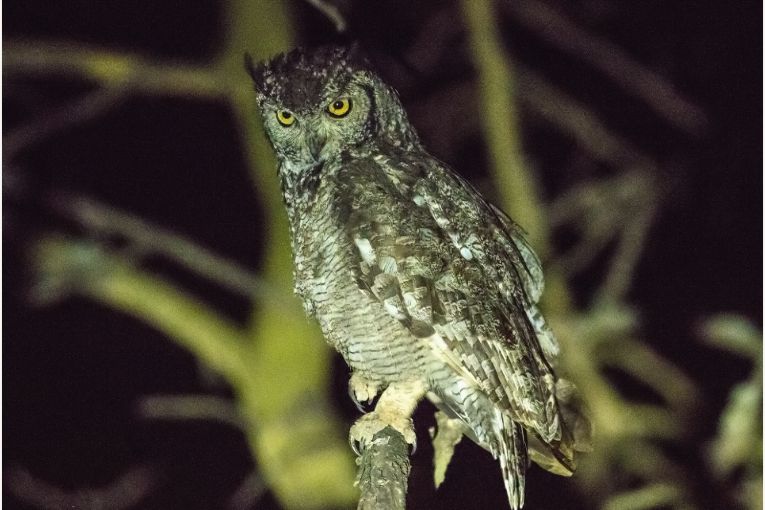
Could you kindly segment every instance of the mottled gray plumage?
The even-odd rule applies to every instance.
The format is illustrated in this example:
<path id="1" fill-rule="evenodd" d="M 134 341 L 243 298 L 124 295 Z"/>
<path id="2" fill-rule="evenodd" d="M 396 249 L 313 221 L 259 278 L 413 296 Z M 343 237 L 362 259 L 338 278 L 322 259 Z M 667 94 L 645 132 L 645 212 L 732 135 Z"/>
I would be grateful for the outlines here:
<path id="1" fill-rule="evenodd" d="M 464 422 L 467 435 L 499 459 L 512 508 L 522 507 L 527 456 L 550 471 L 565 475 L 573 473 L 578 436 L 588 433 L 587 421 L 578 413 L 571 386 L 552 371 L 559 347 L 536 306 L 544 286 L 540 264 L 517 225 L 498 209 L 487 203 L 467 182 L 424 150 L 394 90 L 380 79 L 355 49 L 325 47 L 314 50 L 296 50 L 256 66 L 248 62 L 265 128 L 279 161 L 278 171 L 289 218 L 295 267 L 295 288 L 309 314 L 317 318 L 329 343 L 338 350 L 353 370 L 352 389 L 363 400 L 384 389 L 374 415 L 385 424 L 397 411 L 408 416 L 424 395 L 451 416 Z"/>

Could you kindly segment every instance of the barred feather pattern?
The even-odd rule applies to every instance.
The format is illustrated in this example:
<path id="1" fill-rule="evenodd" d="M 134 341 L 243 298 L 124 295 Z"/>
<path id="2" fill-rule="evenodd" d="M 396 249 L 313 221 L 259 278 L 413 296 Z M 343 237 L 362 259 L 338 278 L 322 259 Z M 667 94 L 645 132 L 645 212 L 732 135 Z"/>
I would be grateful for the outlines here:
<path id="1" fill-rule="evenodd" d="M 555 390 L 560 381 L 552 370 L 560 348 L 536 305 L 544 288 L 541 265 L 516 224 L 500 210 L 486 202 L 466 181 L 423 149 L 395 93 L 349 50 L 324 49 L 314 52 L 288 54 L 251 69 L 268 134 L 280 161 L 279 174 L 290 223 L 296 293 L 302 298 L 308 314 L 316 317 L 328 342 L 340 352 L 353 371 L 374 387 L 384 389 L 397 382 L 420 380 L 436 406 L 465 423 L 468 435 L 499 460 L 511 508 L 523 506 L 525 474 L 529 458 L 556 474 L 570 475 L 574 468 L 575 439 L 567 427 Z M 326 120 L 325 105 L 339 94 L 353 98 L 354 109 L 348 121 Z M 272 113 L 288 107 L 297 119 L 295 129 L 277 125 Z M 326 66 L 312 75 L 311 66 Z"/>

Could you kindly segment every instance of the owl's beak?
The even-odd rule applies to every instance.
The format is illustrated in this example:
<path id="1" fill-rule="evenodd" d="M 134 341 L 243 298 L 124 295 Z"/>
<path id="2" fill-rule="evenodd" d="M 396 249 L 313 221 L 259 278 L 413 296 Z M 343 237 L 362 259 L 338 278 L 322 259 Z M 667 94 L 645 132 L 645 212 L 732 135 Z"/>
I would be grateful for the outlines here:
<path id="1" fill-rule="evenodd" d="M 313 157 L 317 162 L 320 158 L 320 156 L 326 142 L 326 135 L 319 133 L 314 133 L 308 136 L 308 147 Z"/>

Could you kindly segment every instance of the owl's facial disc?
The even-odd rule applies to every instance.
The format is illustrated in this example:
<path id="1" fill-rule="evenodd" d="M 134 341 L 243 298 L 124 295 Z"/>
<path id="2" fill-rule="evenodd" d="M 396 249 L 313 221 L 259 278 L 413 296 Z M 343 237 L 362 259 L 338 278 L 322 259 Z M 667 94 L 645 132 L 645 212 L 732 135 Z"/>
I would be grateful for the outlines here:
<path id="1" fill-rule="evenodd" d="M 305 102 L 288 101 L 278 97 L 263 100 L 261 106 L 266 130 L 285 171 L 298 173 L 317 166 L 368 140 L 373 135 L 373 128 L 371 124 L 372 108 L 371 96 L 363 86 L 348 76 L 327 82 L 313 97 L 300 95 L 295 92 L 282 97 L 301 97 Z M 285 90 L 302 86 L 285 80 Z M 317 90 L 318 86 L 313 85 L 309 90 Z"/>

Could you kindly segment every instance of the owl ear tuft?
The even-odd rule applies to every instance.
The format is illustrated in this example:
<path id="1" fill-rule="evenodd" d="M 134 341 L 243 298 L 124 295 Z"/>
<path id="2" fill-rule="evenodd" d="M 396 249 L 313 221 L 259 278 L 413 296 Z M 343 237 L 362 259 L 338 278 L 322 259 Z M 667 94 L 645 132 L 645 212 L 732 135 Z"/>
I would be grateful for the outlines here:
<path id="1" fill-rule="evenodd" d="M 348 54 L 351 59 L 357 60 L 361 60 L 365 59 L 365 53 L 361 45 L 358 41 L 353 41 L 348 47 Z"/>
<path id="2" fill-rule="evenodd" d="M 347 60 L 348 61 L 357 67 L 363 69 L 371 70 L 372 66 L 367 52 L 358 41 L 354 41 L 347 46 L 345 55 Z"/>
<path id="3" fill-rule="evenodd" d="M 254 83 L 254 87 L 256 91 L 261 91 L 263 82 L 265 67 L 261 64 L 255 64 L 251 55 L 247 51 L 244 54 L 244 66 Z"/>

